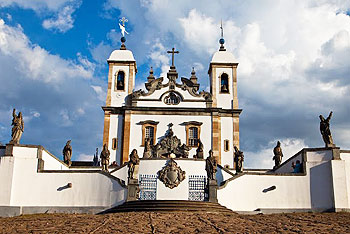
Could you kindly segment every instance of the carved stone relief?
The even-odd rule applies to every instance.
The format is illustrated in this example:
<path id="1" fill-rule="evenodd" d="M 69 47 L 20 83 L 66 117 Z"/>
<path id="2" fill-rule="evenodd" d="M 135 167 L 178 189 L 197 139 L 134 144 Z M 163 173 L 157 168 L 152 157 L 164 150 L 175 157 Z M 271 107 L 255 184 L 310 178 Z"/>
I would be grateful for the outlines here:
<path id="1" fill-rule="evenodd" d="M 158 171 L 158 176 L 159 180 L 163 182 L 165 185 L 165 186 L 170 188 L 171 189 L 172 189 L 178 186 L 185 178 L 185 171 L 182 170 L 173 159 L 170 159 L 165 167 L 162 168 L 162 170 Z"/>

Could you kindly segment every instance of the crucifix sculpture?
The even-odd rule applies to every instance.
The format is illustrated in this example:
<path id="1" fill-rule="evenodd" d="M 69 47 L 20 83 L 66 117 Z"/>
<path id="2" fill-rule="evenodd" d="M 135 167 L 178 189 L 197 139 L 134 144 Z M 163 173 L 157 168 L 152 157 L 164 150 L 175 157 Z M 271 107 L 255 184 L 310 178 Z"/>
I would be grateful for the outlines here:
<path id="1" fill-rule="evenodd" d="M 167 51 L 167 53 L 171 53 L 172 55 L 172 63 L 171 67 L 172 69 L 175 68 L 174 63 L 174 55 L 175 53 L 179 53 L 179 51 L 175 51 L 175 50 L 173 47 L 171 51 Z"/>

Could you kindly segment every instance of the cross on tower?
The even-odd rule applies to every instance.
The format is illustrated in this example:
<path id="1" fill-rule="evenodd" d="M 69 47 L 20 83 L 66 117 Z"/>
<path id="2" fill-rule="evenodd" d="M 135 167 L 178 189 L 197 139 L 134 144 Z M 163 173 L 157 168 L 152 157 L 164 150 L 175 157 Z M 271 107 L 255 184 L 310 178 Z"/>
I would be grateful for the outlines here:
<path id="1" fill-rule="evenodd" d="M 118 20 L 123 24 L 121 25 L 125 27 L 125 22 L 129 22 L 127 21 L 129 20 L 124 17 L 121 17 L 123 18 Z"/>
<path id="2" fill-rule="evenodd" d="M 222 19 L 221 21 L 221 27 L 220 25 L 221 33 L 221 38 L 223 38 L 223 32 Z"/>
<path id="3" fill-rule="evenodd" d="M 167 53 L 171 53 L 172 55 L 172 62 L 171 69 L 174 69 L 175 68 L 174 63 L 174 55 L 175 53 L 179 53 L 179 51 L 175 51 L 175 50 L 173 47 L 171 51 L 167 51 Z"/>

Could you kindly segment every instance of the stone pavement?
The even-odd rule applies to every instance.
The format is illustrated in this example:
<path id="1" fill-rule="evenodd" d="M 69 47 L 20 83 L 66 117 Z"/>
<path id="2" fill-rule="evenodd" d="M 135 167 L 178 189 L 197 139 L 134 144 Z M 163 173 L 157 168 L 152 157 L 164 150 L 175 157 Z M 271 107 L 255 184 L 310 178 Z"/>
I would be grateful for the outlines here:
<path id="1" fill-rule="evenodd" d="M 0 233 L 125 233 L 213 233 L 279 233 L 334 233 L 338 234 L 343 233 L 350 233 L 350 213 L 308 213 L 259 215 L 241 215 L 234 213 L 230 214 L 197 212 L 180 212 L 166 213 L 144 212 L 130 212 L 101 215 L 75 214 L 48 214 L 26 215 L 9 218 L 0 218 Z"/>

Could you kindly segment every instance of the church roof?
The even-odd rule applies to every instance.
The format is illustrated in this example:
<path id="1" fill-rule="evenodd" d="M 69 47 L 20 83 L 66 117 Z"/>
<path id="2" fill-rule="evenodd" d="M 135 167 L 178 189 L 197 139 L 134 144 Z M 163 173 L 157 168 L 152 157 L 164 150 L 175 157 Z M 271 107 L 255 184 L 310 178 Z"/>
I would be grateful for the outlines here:
<path id="1" fill-rule="evenodd" d="M 110 56 L 107 60 L 108 62 L 119 61 L 135 61 L 133 54 L 130 50 L 114 50 L 110 55 Z"/>

